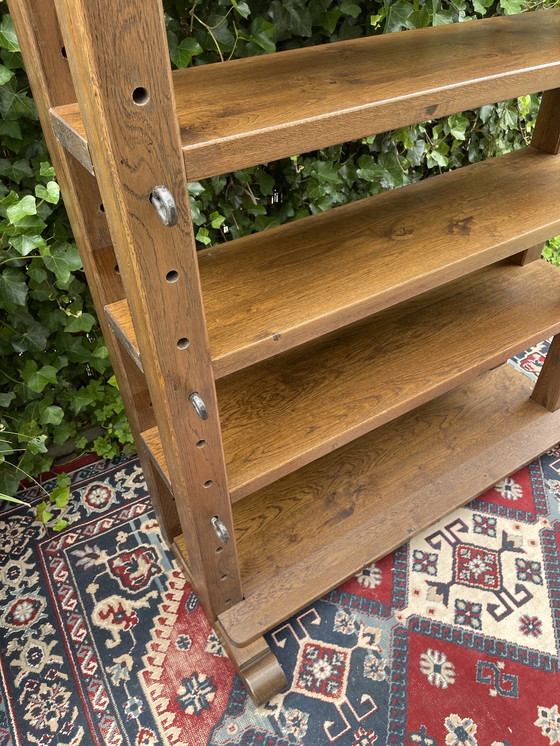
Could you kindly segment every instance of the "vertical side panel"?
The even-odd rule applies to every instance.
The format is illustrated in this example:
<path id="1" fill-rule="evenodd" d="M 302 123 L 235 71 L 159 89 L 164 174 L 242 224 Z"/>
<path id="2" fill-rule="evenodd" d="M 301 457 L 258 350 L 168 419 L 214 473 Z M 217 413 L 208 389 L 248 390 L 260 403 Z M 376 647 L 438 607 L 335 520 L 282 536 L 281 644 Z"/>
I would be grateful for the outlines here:
<path id="1" fill-rule="evenodd" d="M 115 269 L 116 261 L 105 216 L 101 208 L 102 201 L 95 179 L 72 158 L 68 156 L 56 139 L 51 127 L 49 113 L 51 107 L 75 101 L 75 95 L 54 5 L 50 0 L 10 0 L 9 5 L 46 141 L 57 176 L 97 312 L 125 405 L 152 499 L 163 532 L 169 542 L 180 533 L 179 519 L 173 501 L 167 493 L 158 489 L 155 472 L 139 436 L 140 431 L 155 424 L 145 380 L 135 366 L 114 342 L 103 313 L 104 306 L 123 297 L 122 283 Z"/>
<path id="2" fill-rule="evenodd" d="M 140 6 L 133 0 L 57 0 L 58 12 L 76 92 L 135 329 L 188 550 L 195 587 L 211 618 L 242 598 L 214 380 L 203 308 L 185 172 L 174 99 L 163 12 L 160 0 L 144 0 Z M 173 197 L 178 218 L 172 228 L 164 225 L 150 199 L 157 186 L 164 186 Z M 226 526 L 231 540 L 220 541 L 210 521 L 216 517 Z M 191 402 L 195 393 L 204 403 L 207 412 L 200 416 Z"/>

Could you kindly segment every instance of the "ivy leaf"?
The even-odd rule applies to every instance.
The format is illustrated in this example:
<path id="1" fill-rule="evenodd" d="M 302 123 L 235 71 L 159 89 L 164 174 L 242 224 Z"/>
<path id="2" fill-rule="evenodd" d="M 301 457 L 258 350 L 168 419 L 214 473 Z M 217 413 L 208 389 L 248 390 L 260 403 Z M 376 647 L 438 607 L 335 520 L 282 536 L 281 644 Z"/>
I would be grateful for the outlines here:
<path id="1" fill-rule="evenodd" d="M 53 514 L 47 509 L 47 503 L 44 501 L 37 505 L 36 510 L 36 516 L 39 521 L 43 523 L 47 523 L 53 518 Z"/>
<path id="2" fill-rule="evenodd" d="M 21 126 L 17 120 L 0 120 L 0 136 L 7 136 L 11 138 L 21 140 L 22 138 Z"/>
<path id="3" fill-rule="evenodd" d="M 14 350 L 19 353 L 25 352 L 29 350 L 43 351 L 46 350 L 49 333 L 47 327 L 32 319 L 26 323 L 23 333 L 12 335 L 10 341 Z"/>
<path id="4" fill-rule="evenodd" d="M 243 18 L 248 18 L 251 12 L 249 7 L 247 3 L 242 0 L 238 2 L 237 0 L 231 0 L 232 5 Z"/>
<path id="5" fill-rule="evenodd" d="M 466 131 L 469 125 L 469 121 L 463 114 L 454 114 L 447 119 L 450 133 L 454 139 L 462 141 L 466 139 Z"/>
<path id="6" fill-rule="evenodd" d="M 196 236 L 196 240 L 200 241 L 202 243 L 206 246 L 211 244 L 212 242 L 209 236 L 209 231 L 205 228 L 201 227 L 198 231 Z"/>
<path id="7" fill-rule="evenodd" d="M 276 27 L 276 38 L 283 38 L 287 32 L 297 35 L 307 37 L 311 36 L 312 32 L 312 17 L 305 0 L 284 0 L 284 2 L 278 2 L 275 0 L 270 6 L 270 11 L 273 22 Z"/>
<path id="8" fill-rule="evenodd" d="M 453 22 L 453 17 L 451 11 L 437 10 L 433 13 L 432 22 L 433 26 L 441 25 L 445 25 Z"/>
<path id="9" fill-rule="evenodd" d="M 349 15 L 354 18 L 358 17 L 361 11 L 360 7 L 354 3 L 349 0 L 343 0 L 340 6 L 340 9 L 344 14 Z"/>
<path id="10" fill-rule="evenodd" d="M 0 470 L 0 493 L 5 494 L 12 495 L 16 493 L 18 489 L 20 481 L 20 477 L 16 471 L 11 469 L 5 463 Z"/>
<path id="11" fill-rule="evenodd" d="M 13 86 L 17 83 L 17 79 L 15 78 L 0 88 L 0 114 L 6 119 L 16 119 L 23 117 L 33 120 L 38 120 L 37 110 L 33 101 L 26 92 L 17 91 Z"/>
<path id="12" fill-rule="evenodd" d="M 59 425 L 62 421 L 64 417 L 64 410 L 58 406 L 53 405 L 46 407 L 41 417 L 41 424 L 46 424 Z"/>
<path id="13" fill-rule="evenodd" d="M 93 403 L 96 399 L 95 395 L 90 392 L 86 389 L 81 389 L 73 396 L 70 405 L 72 411 L 77 414 L 85 407 Z"/>
<path id="14" fill-rule="evenodd" d="M 27 443 L 27 448 L 30 454 L 35 455 L 47 452 L 46 442 L 47 436 L 45 435 L 41 435 L 30 439 Z"/>
<path id="15" fill-rule="evenodd" d="M 63 508 L 68 504 L 70 497 L 70 491 L 68 486 L 59 485 L 53 490 L 49 496 L 50 501 L 56 504 L 58 508 Z"/>
<path id="16" fill-rule="evenodd" d="M 44 260 L 45 266 L 55 274 L 58 282 L 65 286 L 69 282 L 72 272 L 81 269 L 82 263 L 78 253 L 76 247 L 70 244 L 57 244 L 51 250 L 50 255 L 45 255 Z"/>
<path id="17" fill-rule="evenodd" d="M 5 66 L 0 64 L 0 85 L 3 85 L 11 80 L 14 76 L 14 72 Z"/>
<path id="18" fill-rule="evenodd" d="M 240 37 L 255 44 L 267 53 L 272 53 L 276 51 L 276 46 L 273 39 L 276 28 L 275 24 L 269 22 L 265 19 L 261 17 L 257 17 L 252 22 L 250 28 L 250 35 L 246 35 L 240 32 Z"/>
<path id="19" fill-rule="evenodd" d="M 356 173 L 357 173 L 358 178 L 366 180 L 370 182 L 378 182 L 383 176 L 385 172 L 382 166 L 379 165 L 372 156 L 361 156 L 358 161 L 359 167 Z"/>
<path id="20" fill-rule="evenodd" d="M 58 204 L 60 197 L 60 188 L 57 182 L 53 181 L 49 181 L 46 186 L 46 187 L 41 184 L 37 184 L 35 188 L 35 195 L 40 199 L 42 199 L 51 204 Z"/>
<path id="21" fill-rule="evenodd" d="M 69 487 L 71 483 L 71 479 L 68 475 L 67 473 L 63 472 L 57 476 L 56 481 L 58 486 L 65 487 Z"/>
<path id="22" fill-rule="evenodd" d="M 83 332 L 89 332 L 96 323 L 95 317 L 88 313 L 81 313 L 75 316 L 69 317 L 65 326 L 65 331 L 70 333 Z"/>
<path id="23" fill-rule="evenodd" d="M 0 275 L 0 302 L 3 298 L 13 305 L 25 306 L 28 289 L 24 274 L 18 269 L 11 267 L 5 267 Z"/>
<path id="24" fill-rule="evenodd" d="M 499 6 L 504 10 L 505 15 L 511 15 L 519 13 L 524 9 L 525 5 L 525 0 L 500 0 Z"/>
<path id="25" fill-rule="evenodd" d="M 76 424 L 72 422 L 65 421 L 58 425 L 53 434 L 52 439 L 53 443 L 57 444 L 61 444 L 65 443 L 69 440 L 75 435 L 76 431 Z"/>
<path id="26" fill-rule="evenodd" d="M 41 178 L 49 180 L 55 179 L 55 172 L 53 166 L 48 162 L 41 162 L 39 174 Z"/>
<path id="27" fill-rule="evenodd" d="M 56 522 L 52 527 L 54 531 L 59 532 L 63 530 L 69 525 L 67 520 L 63 519 L 64 518 L 59 517 Z"/>
<path id="28" fill-rule="evenodd" d="M 317 22 L 330 33 L 332 34 L 336 28 L 336 27 L 341 16 L 341 12 L 333 9 L 334 10 L 327 10 L 321 13 L 317 17 Z"/>
<path id="29" fill-rule="evenodd" d="M 35 371 L 28 376 L 27 378 L 24 372 L 24 379 L 31 390 L 37 393 L 41 393 L 48 384 L 57 384 L 57 371 L 52 365 L 45 365 L 40 369 Z"/>
<path id="30" fill-rule="evenodd" d="M 11 392 L 4 393 L 0 393 L 0 406 L 3 407 L 8 407 L 16 395 L 13 391 L 9 391 Z"/>
<path id="31" fill-rule="evenodd" d="M 180 42 L 171 56 L 172 62 L 179 68 L 184 68 L 189 65 L 194 55 L 202 53 L 204 50 L 197 40 L 193 37 L 187 37 Z"/>
<path id="32" fill-rule="evenodd" d="M 13 23 L 10 15 L 4 15 L 0 24 L 0 47 L 1 47 L 10 51 L 15 52 L 19 51 L 19 44 L 13 27 Z"/>
<path id="33" fill-rule="evenodd" d="M 15 203 L 7 208 L 7 216 L 10 221 L 15 224 L 22 220 L 26 216 L 37 214 L 37 210 L 35 197 L 32 195 L 27 195 Z"/>
<path id="34" fill-rule="evenodd" d="M 220 215 L 217 211 L 210 214 L 211 227 L 216 229 L 220 227 L 224 223 L 226 219 L 223 215 Z"/>
<path id="35" fill-rule="evenodd" d="M 34 250 L 38 248 L 46 245 L 45 239 L 39 235 L 20 234 L 9 238 L 9 243 L 21 256 L 26 256 Z"/>
<path id="36" fill-rule="evenodd" d="M 403 29 L 412 28 L 412 25 L 409 20 L 410 16 L 414 10 L 413 5 L 405 0 L 395 0 L 397 1 L 388 5 L 386 19 L 384 29 L 384 33 L 386 33 L 403 30 Z"/>
<path id="37" fill-rule="evenodd" d="M 265 170 L 259 169 L 255 175 L 255 179 L 258 184 L 263 195 L 268 196 L 273 194 L 275 183 L 275 178 Z"/>

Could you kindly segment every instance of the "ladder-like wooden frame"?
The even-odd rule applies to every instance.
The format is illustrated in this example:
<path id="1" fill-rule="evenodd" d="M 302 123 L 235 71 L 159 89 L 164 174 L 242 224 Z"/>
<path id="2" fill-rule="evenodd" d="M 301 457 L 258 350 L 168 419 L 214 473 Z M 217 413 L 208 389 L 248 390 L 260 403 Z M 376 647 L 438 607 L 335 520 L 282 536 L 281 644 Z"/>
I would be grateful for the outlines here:
<path id="1" fill-rule="evenodd" d="M 396 278 L 384 288 L 363 287 L 359 299 L 308 319 L 291 320 L 280 333 L 251 338 L 213 357 L 209 331 L 214 307 L 205 315 L 201 281 L 213 252 L 196 253 L 186 178 L 191 180 L 363 135 L 380 130 L 546 88 L 530 152 L 501 157 L 494 166 L 469 166 L 491 183 L 517 163 L 544 192 L 560 183 L 558 163 L 536 152 L 558 155 L 560 148 L 560 59 L 554 58 L 554 35 L 560 27 L 560 11 L 544 11 L 553 31 L 530 46 L 522 35 L 549 27 L 537 13 L 522 19 L 496 19 L 379 40 L 344 42 L 344 55 L 386 53 L 391 43 L 411 50 L 414 65 L 428 49 L 452 54 L 471 43 L 492 44 L 498 31 L 511 35 L 520 60 L 506 50 L 490 75 L 480 76 L 475 54 L 465 79 L 447 79 L 436 89 L 430 77 L 422 90 L 403 90 L 355 107 L 338 106 L 335 95 L 330 110 L 291 122 L 272 122 L 264 129 L 188 145 L 177 115 L 176 92 L 182 93 L 182 116 L 188 116 L 188 86 L 197 80 L 188 70 L 181 83 L 171 75 L 161 0 L 143 0 L 141 11 L 133 0 L 56 0 L 56 8 L 50 0 L 9 0 L 36 104 L 122 394 L 160 526 L 255 701 L 262 703 L 287 683 L 262 634 L 358 570 L 551 446 L 560 438 L 560 341 L 556 336 L 530 401 L 527 381 L 513 383 L 511 371 L 486 373 L 480 388 L 468 382 L 528 344 L 560 331 L 560 312 L 548 298 L 560 285 L 550 268 L 537 262 L 543 242 L 560 227 L 560 215 L 547 205 L 536 208 L 532 226 L 483 245 L 466 241 L 464 252 L 414 276 Z M 232 416 L 226 399 L 243 399 L 243 387 L 273 374 L 278 354 L 300 345 L 310 360 L 299 367 L 288 357 L 303 382 L 319 363 L 329 371 L 329 345 L 341 347 L 340 327 L 348 327 L 347 354 L 364 350 L 371 331 L 367 317 L 374 313 L 381 329 L 399 329 L 400 315 L 450 308 L 449 292 L 478 308 L 490 294 L 509 319 L 528 307 L 533 287 L 542 289 L 543 298 L 503 341 L 496 339 L 479 354 L 465 343 L 439 377 L 433 370 L 419 389 L 396 388 L 381 409 L 366 416 L 349 400 L 355 424 L 285 456 L 283 461 L 240 477 L 227 466 L 224 442 Z M 407 433 L 428 427 L 426 448 L 439 450 L 437 478 L 411 471 L 407 496 L 361 506 L 355 497 L 380 478 L 391 447 Z M 327 484 L 338 499 L 328 540 L 309 549 L 310 555 L 289 559 L 285 545 L 305 546 L 297 510 L 282 516 L 291 538 L 278 541 L 263 528 L 279 502 L 302 494 L 301 515 L 309 517 Z M 219 85 L 223 70 L 227 85 L 250 84 L 253 73 L 262 83 L 273 70 L 308 63 L 321 71 L 340 45 L 236 62 L 228 67 L 209 66 L 199 77 L 201 86 Z M 471 173 L 445 176 L 383 199 L 389 214 L 403 215 L 406 205 L 454 188 L 476 207 Z M 339 220 L 362 219 L 369 208 L 366 201 L 326 216 L 316 216 L 268 234 L 279 248 L 321 230 L 326 237 Z M 462 423 L 463 448 L 458 459 L 428 424 L 450 414 Z M 257 258 L 259 248 L 253 237 L 236 242 L 240 264 Z M 350 485 L 344 468 L 360 455 L 363 484 Z M 470 235 L 472 216 L 449 223 L 448 233 Z M 465 403 L 482 392 L 488 407 L 464 416 Z M 165 225 L 156 207 L 160 194 L 171 196 L 175 207 L 168 211 Z M 486 451 L 481 452 L 477 417 L 488 422 Z M 404 240 L 414 231 L 395 223 L 390 240 Z M 250 462 L 250 441 L 240 440 L 240 462 Z M 458 476 L 472 483 L 468 495 L 456 488 Z M 314 381 L 317 400 L 327 411 L 329 401 Z M 287 439 L 278 419 L 271 436 Z M 237 546 L 245 532 L 256 549 Z M 354 364 L 371 374 L 367 355 Z M 358 519 L 341 532 L 349 515 L 361 512 Z"/>

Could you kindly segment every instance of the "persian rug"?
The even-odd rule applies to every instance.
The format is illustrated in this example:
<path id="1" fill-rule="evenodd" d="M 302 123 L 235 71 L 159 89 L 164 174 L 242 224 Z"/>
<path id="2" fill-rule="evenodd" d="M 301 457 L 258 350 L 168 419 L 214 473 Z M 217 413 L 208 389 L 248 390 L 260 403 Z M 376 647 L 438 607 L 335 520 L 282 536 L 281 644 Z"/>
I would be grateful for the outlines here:
<path id="1" fill-rule="evenodd" d="M 252 705 L 201 610 L 196 597 L 162 543 L 137 460 L 96 461 L 71 471 L 73 498 L 65 513 L 70 526 L 58 535 L 35 521 L 31 510 L 7 507 L 0 516 L 0 746 L 297 746 L 414 746 L 547 746 L 560 743 L 560 450 L 559 446 L 341 586 L 270 633 L 267 639 L 286 672 L 290 687 L 260 709 Z M 542 362 L 545 344 L 518 357 L 515 363 L 532 376 Z M 31 503 L 42 499 L 36 487 L 23 493 Z"/>

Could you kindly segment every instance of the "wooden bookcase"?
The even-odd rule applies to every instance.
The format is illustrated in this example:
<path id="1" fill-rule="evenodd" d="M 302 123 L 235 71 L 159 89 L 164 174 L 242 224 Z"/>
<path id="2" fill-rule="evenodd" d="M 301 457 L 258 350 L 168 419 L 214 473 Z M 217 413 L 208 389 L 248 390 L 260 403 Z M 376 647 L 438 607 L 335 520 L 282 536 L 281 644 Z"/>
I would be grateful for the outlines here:
<path id="1" fill-rule="evenodd" d="M 285 677 L 262 635 L 292 614 L 560 441 L 560 337 L 555 337 L 536 387 L 504 362 L 512 355 L 560 331 L 560 272 L 539 259 L 542 242 L 560 233 L 560 8 L 405 32 L 170 72 L 161 0 L 93 0 L 9 0 L 39 113 L 131 423 L 144 472 L 162 530 L 254 699 L 262 703 L 285 685 Z M 187 182 L 529 93 L 545 90 L 531 147 L 197 253 L 190 214 Z"/>

